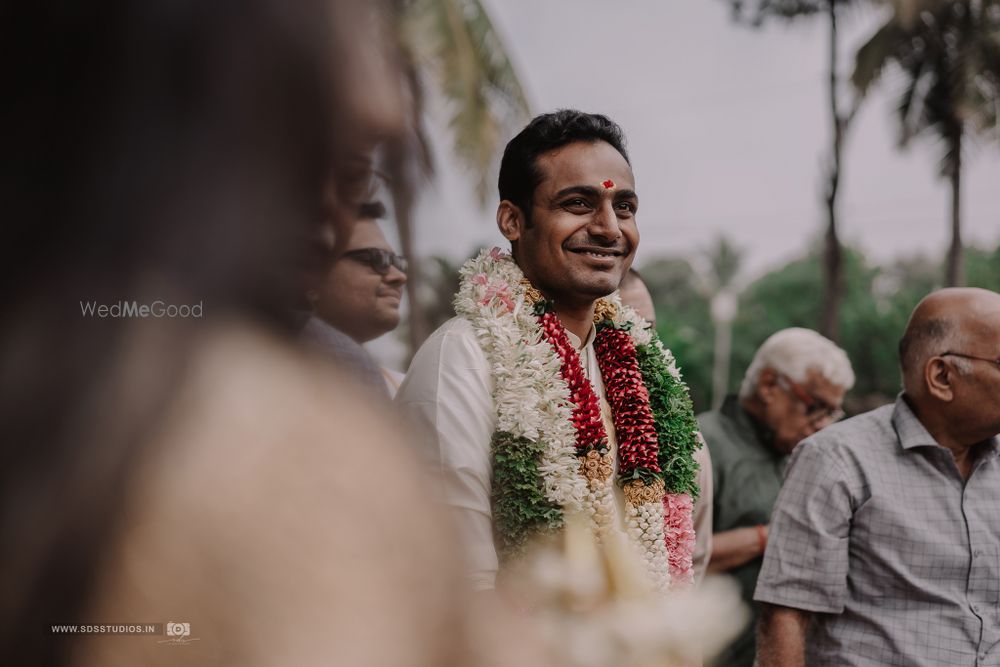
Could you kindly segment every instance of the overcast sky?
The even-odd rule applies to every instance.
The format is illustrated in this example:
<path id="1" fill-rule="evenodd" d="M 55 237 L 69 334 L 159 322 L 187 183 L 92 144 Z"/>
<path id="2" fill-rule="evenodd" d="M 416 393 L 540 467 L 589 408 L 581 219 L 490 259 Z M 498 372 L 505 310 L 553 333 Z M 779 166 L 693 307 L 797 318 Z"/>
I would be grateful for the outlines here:
<path id="1" fill-rule="evenodd" d="M 826 29 L 822 19 L 791 25 L 777 24 L 757 31 L 733 24 L 724 0 L 484 0 L 513 60 L 535 113 L 568 106 L 607 114 L 621 124 L 627 135 L 641 202 L 638 218 L 642 237 L 636 266 L 664 254 L 694 253 L 724 233 L 746 250 L 748 279 L 802 253 L 823 228 L 822 165 L 828 150 L 825 84 Z M 948 185 L 937 177 L 939 147 L 931 140 L 921 141 L 902 152 L 897 149 L 893 109 L 900 82 L 889 77 L 882 93 L 872 96 L 857 117 L 846 148 L 841 204 L 842 239 L 862 246 L 876 261 L 921 251 L 942 257 L 948 238 Z M 425 192 L 416 212 L 420 253 L 462 257 L 475 245 L 499 245 L 502 240 L 494 225 L 495 198 L 483 210 L 475 200 L 473 184 L 447 153 L 449 139 L 439 129 L 431 128 L 439 146 L 437 179 Z M 963 182 L 965 240 L 995 247 L 1000 241 L 1000 144 L 982 144 L 967 156 Z M 881 15 L 871 10 L 850 15 L 843 50 L 846 56 L 877 26 Z"/>

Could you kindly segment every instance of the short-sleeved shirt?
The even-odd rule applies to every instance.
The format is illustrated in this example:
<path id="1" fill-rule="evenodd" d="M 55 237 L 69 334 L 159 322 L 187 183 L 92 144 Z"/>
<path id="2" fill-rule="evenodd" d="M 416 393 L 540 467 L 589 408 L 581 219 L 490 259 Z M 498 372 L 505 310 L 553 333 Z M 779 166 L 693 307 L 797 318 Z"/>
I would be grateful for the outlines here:
<path id="1" fill-rule="evenodd" d="M 698 417 L 700 429 L 707 443 L 711 455 L 714 490 L 713 507 L 713 532 L 717 533 L 738 528 L 769 523 L 772 509 L 780 490 L 787 457 L 773 448 L 773 432 L 754 418 L 740 406 L 737 395 L 726 396 L 720 410 L 703 413 Z M 753 604 L 753 594 L 762 560 L 758 556 L 726 573 L 738 580 L 744 601 L 752 608 L 752 619 L 737 638 L 727 646 L 713 664 L 728 667 L 752 667 L 755 654 L 755 622 L 758 611 Z"/>
<path id="2" fill-rule="evenodd" d="M 814 612 L 806 644 L 808 665 L 940 667 L 1000 665 L 1000 441 L 996 436 L 978 445 L 971 475 L 963 481 L 950 450 L 938 445 L 900 395 L 896 402 L 828 428 L 802 442 L 795 450 L 772 519 L 767 550 L 755 597 L 759 601 Z"/>

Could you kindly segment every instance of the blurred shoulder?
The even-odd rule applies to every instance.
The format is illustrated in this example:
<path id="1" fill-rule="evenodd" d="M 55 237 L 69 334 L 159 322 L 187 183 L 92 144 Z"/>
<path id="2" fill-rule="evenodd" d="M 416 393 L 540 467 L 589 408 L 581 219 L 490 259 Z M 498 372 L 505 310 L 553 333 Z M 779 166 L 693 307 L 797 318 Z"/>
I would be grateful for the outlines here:
<path id="1" fill-rule="evenodd" d="M 220 655 L 240 664 L 316 664 L 335 645 L 359 665 L 368 651 L 376 651 L 386 664 L 407 664 L 411 653 L 435 656 L 435 643 L 457 619 L 453 554 L 444 546 L 452 542 L 438 509 L 433 506 L 405 437 L 356 383 L 332 367 L 260 332 L 236 327 L 209 334 L 195 351 L 186 377 L 161 428 L 134 471 L 120 533 L 111 546 L 94 611 L 100 618 L 172 618 L 191 622 L 193 635 L 201 637 L 192 664 L 210 664 Z M 92 664 L 125 664 L 97 651 Z M 130 656 L 148 664 L 160 664 L 155 653 Z"/>

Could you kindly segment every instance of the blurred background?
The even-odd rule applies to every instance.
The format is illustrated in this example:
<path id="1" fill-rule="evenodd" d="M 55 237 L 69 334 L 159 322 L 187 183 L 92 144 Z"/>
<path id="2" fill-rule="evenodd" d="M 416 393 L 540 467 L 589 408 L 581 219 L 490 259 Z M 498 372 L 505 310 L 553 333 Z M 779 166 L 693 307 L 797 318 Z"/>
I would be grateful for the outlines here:
<path id="1" fill-rule="evenodd" d="M 698 410 L 707 409 L 737 385 L 755 349 L 771 332 L 792 325 L 817 329 L 847 349 L 859 378 L 846 406 L 853 413 L 890 401 L 899 388 L 895 346 L 911 307 L 929 290 L 958 283 L 1000 290 L 1000 2 L 985 0 L 897 0 L 893 2 L 834 0 L 633 0 L 626 2 L 519 0 L 401 0 L 394 5 L 416 92 L 425 162 L 418 169 L 415 206 L 397 241 L 412 261 L 404 326 L 374 343 L 371 350 L 387 365 L 402 369 L 426 334 L 450 316 L 459 265 L 482 246 L 504 245 L 494 223 L 496 170 L 503 145 L 534 114 L 568 106 L 608 115 L 625 128 L 641 201 L 638 217 L 642 240 L 635 264 L 651 288 L 658 313 L 660 334 L 677 356 Z"/>

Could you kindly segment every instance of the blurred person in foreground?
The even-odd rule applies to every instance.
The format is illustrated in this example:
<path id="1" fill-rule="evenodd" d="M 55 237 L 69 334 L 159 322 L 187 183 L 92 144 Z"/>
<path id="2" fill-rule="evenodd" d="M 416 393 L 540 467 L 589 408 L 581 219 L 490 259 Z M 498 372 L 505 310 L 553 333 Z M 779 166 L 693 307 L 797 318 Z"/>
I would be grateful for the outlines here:
<path id="1" fill-rule="evenodd" d="M 440 327 L 418 351 L 396 399 L 402 409 L 434 435 L 426 453 L 434 468 L 442 471 L 444 496 L 458 522 L 472 588 L 493 590 L 500 566 L 522 555 L 535 537 L 559 532 L 568 514 L 581 513 L 591 531 L 609 540 L 630 539 L 642 557 L 647 578 L 659 590 L 691 581 L 691 494 L 695 492 L 696 427 L 687 393 L 668 352 L 657 346 L 654 335 L 612 296 L 629 267 L 640 239 L 636 219 L 639 200 L 621 129 L 607 117 L 569 109 L 535 117 L 506 147 L 500 166 L 497 225 L 513 249 L 510 256 L 494 247 L 464 265 L 455 307 L 459 315 Z"/>
<path id="2" fill-rule="evenodd" d="M 698 421 L 711 453 L 714 488 L 713 544 L 708 572 L 730 574 L 738 581 L 745 602 L 750 606 L 754 620 L 759 610 L 753 605 L 753 593 L 767 542 L 772 508 L 781 487 L 788 456 L 800 441 L 839 419 L 844 395 L 853 386 L 855 377 L 846 353 L 829 340 L 809 329 L 791 328 L 774 333 L 758 349 L 746 372 L 738 395 L 727 396 L 719 410 L 699 414 Z M 754 661 L 754 622 L 721 653 L 714 663 L 720 667 L 750 667 Z"/>
<path id="3" fill-rule="evenodd" d="M 0 665 L 58 665 L 463 665 L 478 662 L 469 651 L 488 644 L 468 637 L 469 610 L 454 579 L 449 538 L 396 432 L 354 392 L 356 381 L 305 356 L 295 343 L 291 311 L 301 288 L 296 269 L 322 215 L 320 192 L 334 174 L 337 211 L 356 211 L 366 150 L 400 124 L 397 78 L 373 4 L 321 1 L 248 0 L 232 3 L 152 1 L 9 5 L 3 20 L 5 103 L 1 128 L 7 169 L 0 179 L 0 207 L 10 224 L 2 248 L 3 292 L 0 394 L 3 464 L 0 476 Z M 53 624 L 169 623 L 190 633 L 170 636 L 59 635 Z M 138 304 L 132 315 L 115 316 L 119 299 Z M 337 215 L 338 239 L 349 231 L 349 216 Z M 150 306 L 173 317 L 148 316 Z"/>
<path id="4" fill-rule="evenodd" d="M 698 496 L 694 503 L 693 514 L 693 525 L 695 532 L 695 548 L 693 556 L 693 564 L 695 583 L 701 582 L 705 576 L 712 547 L 713 505 L 713 492 L 711 460 L 708 447 L 704 445 L 695 450 L 694 458 L 698 465 L 697 483 L 698 487 Z M 654 331 L 656 327 L 656 317 L 652 297 L 644 280 L 637 270 L 630 268 L 619 287 L 619 294 L 623 305 L 632 306 Z"/>
<path id="5" fill-rule="evenodd" d="M 817 665 L 859 666 L 906 665 L 915 667 L 980 666 L 1000 665 L 1000 512 L 1000 294 L 983 289 L 953 288 L 932 293 L 915 307 L 899 345 L 903 390 L 894 403 L 847 420 L 809 438 L 796 449 L 773 514 L 771 536 L 755 597 L 764 606 L 760 624 L 758 661 L 762 667 Z"/>
<path id="6" fill-rule="evenodd" d="M 368 201 L 361 205 L 347 241 L 335 249 L 332 243 L 322 250 L 332 256 L 307 296 L 313 312 L 302 332 L 304 339 L 333 349 L 335 356 L 358 361 L 360 376 L 375 383 L 379 392 L 394 396 L 403 375 L 384 367 L 379 368 L 361 345 L 395 329 L 400 321 L 400 305 L 406 280 L 406 261 L 396 254 L 386 239 L 378 221 L 385 215 L 385 206 L 377 201 Z M 353 344 L 351 351 L 344 352 L 343 336 L 348 337 Z"/>

